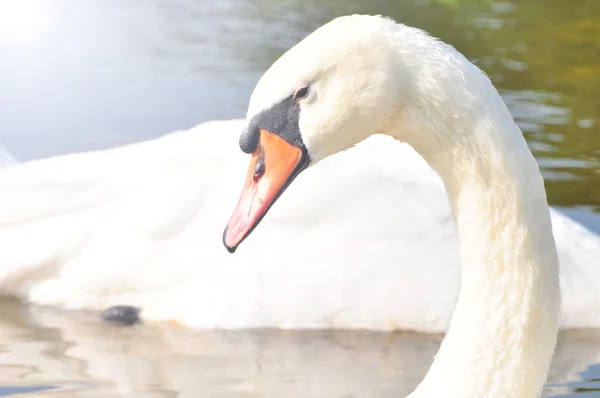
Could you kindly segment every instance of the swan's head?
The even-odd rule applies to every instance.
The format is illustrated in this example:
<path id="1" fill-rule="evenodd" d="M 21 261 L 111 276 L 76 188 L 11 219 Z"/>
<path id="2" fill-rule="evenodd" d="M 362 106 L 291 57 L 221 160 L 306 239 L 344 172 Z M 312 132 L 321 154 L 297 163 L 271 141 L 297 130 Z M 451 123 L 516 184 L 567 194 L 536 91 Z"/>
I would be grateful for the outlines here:
<path id="1" fill-rule="evenodd" d="M 383 17 L 354 15 L 338 18 L 316 30 L 279 58 L 260 79 L 251 97 L 247 117 L 247 124 L 240 138 L 240 146 L 243 151 L 252 155 L 245 185 L 237 206 L 224 232 L 223 241 L 230 253 L 249 235 L 279 196 L 302 171 L 328 156 L 349 148 L 372 134 L 388 133 L 391 125 L 400 130 L 408 131 L 403 115 L 405 108 L 423 108 L 415 100 L 417 90 L 425 88 L 432 78 L 414 75 L 423 70 L 421 57 L 434 65 L 431 71 L 436 71 L 438 62 L 422 56 L 427 53 L 436 53 L 446 56 L 439 48 L 440 44 L 421 30 L 405 26 Z M 402 139 L 401 133 L 395 136 Z"/>

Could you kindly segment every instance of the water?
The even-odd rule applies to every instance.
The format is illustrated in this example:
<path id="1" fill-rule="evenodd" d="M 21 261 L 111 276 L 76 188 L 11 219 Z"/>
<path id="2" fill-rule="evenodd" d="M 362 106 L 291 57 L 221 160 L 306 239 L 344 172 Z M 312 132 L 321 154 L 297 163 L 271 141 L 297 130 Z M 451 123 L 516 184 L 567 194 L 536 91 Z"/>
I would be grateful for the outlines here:
<path id="1" fill-rule="evenodd" d="M 424 29 L 456 47 L 493 78 L 545 172 L 550 203 L 561 206 L 589 227 L 600 232 L 600 162 L 600 1 L 582 0 L 575 3 L 558 0 L 533 0 L 517 2 L 494 2 L 483 0 L 219 0 L 126 0 L 113 2 L 97 0 L 0 0 L 0 140 L 23 160 L 76 151 L 104 148 L 154 137 L 207 120 L 243 117 L 249 96 L 260 75 L 284 51 L 313 29 L 337 15 L 359 12 L 383 14 Z M 427 369 L 442 336 L 334 332 L 278 332 L 198 333 L 169 327 L 158 329 L 149 327 L 117 328 L 101 324 L 94 314 L 64 313 L 26 306 L 5 298 L 0 308 L 0 396 L 27 393 L 43 396 L 222 397 L 252 396 L 323 397 L 403 396 L 412 390 Z M 600 389 L 600 331 L 562 332 L 546 395 L 590 396 Z"/>
<path id="2" fill-rule="evenodd" d="M 243 117 L 251 91 L 262 73 L 283 52 L 315 28 L 337 15 L 359 12 L 385 14 L 407 24 L 418 26 L 447 41 L 469 57 L 492 78 L 528 139 L 546 175 L 551 204 L 597 210 L 600 206 L 600 148 L 598 111 L 600 102 L 600 3 L 594 0 L 579 1 L 577 8 L 561 0 L 539 0 L 516 3 L 481 0 L 352 0 L 228 0 L 220 2 L 181 0 L 127 0 L 122 2 L 53 0 L 0 1 L 0 139 L 23 160 L 60 153 L 108 147 L 149 138 L 212 119 Z"/>
<path id="3" fill-rule="evenodd" d="M 305 332 L 291 331 L 195 332 L 173 326 L 154 327 L 139 325 L 131 328 L 103 325 L 94 314 L 82 313 L 66 313 L 48 309 L 24 306 L 13 300 L 5 300 L 0 309 L 0 380 L 8 387 L 0 388 L 0 396 L 29 389 L 45 390 L 43 396 L 70 397 L 194 397 L 203 396 L 228 398 L 269 397 L 299 397 L 326 398 L 374 397 L 389 398 L 406 396 L 425 374 L 443 336 L 406 333 L 393 334 L 338 331 Z M 561 334 L 546 391 L 547 396 L 566 396 L 574 390 L 600 389 L 598 363 L 600 359 L 600 331 L 578 331 Z"/>

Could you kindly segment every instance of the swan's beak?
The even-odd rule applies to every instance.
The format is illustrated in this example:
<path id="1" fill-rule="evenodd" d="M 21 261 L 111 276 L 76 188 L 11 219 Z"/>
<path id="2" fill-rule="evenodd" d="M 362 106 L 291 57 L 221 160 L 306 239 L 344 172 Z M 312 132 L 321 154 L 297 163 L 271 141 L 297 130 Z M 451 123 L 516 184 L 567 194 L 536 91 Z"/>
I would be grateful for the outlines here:
<path id="1" fill-rule="evenodd" d="M 288 142 L 279 136 L 261 128 L 258 145 L 252 154 L 245 185 L 237 205 L 225 229 L 223 236 L 223 243 L 229 252 L 233 253 L 241 243 L 259 223 L 276 200 L 293 180 L 308 164 L 306 151 Z"/>

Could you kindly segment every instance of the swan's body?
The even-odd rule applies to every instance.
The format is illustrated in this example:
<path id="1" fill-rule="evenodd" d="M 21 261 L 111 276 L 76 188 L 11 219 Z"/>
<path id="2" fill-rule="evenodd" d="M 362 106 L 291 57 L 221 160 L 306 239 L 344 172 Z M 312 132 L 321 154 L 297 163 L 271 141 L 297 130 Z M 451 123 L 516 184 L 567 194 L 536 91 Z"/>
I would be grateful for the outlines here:
<path id="1" fill-rule="evenodd" d="M 458 291 L 460 274 L 458 243 L 451 211 L 441 180 L 409 146 L 384 136 L 376 136 L 311 168 L 289 188 L 252 236 L 252 244 L 242 247 L 237 256 L 229 256 L 220 245 L 218 235 L 239 188 L 239 169 L 247 163 L 244 155 L 234 148 L 244 121 L 208 122 L 188 131 L 176 132 L 156 140 L 99 152 L 70 155 L 19 164 L 0 173 L 0 248 L 0 272 L 0 287 L 38 304 L 98 310 L 121 304 L 140 306 L 144 319 L 175 320 L 184 325 L 202 328 L 282 327 L 291 328 L 364 328 L 380 330 L 407 329 L 429 332 L 446 332 Z M 561 266 L 563 297 L 562 328 L 600 327 L 600 270 L 593 261 L 600 257 L 600 238 L 556 209 L 551 210 Z M 282 254 L 293 251 L 297 254 L 281 261 Z M 276 235 L 276 251 L 271 244 Z"/>
<path id="2" fill-rule="evenodd" d="M 258 225 L 275 201 L 304 169 L 335 153 L 346 149 L 374 133 L 383 133 L 410 144 L 440 176 L 446 187 L 460 242 L 461 285 L 449 329 L 428 373 L 410 397 L 538 397 L 547 375 L 556 342 L 560 309 L 559 265 L 542 176 L 530 150 L 497 91 L 485 75 L 457 51 L 418 30 L 379 17 L 353 16 L 339 18 L 318 29 L 282 56 L 263 76 L 254 90 L 248 110 L 247 125 L 240 139 L 240 149 L 252 155 L 244 189 L 223 234 L 223 244 L 233 253 Z M 353 252 L 359 253 L 365 249 L 357 246 Z"/>

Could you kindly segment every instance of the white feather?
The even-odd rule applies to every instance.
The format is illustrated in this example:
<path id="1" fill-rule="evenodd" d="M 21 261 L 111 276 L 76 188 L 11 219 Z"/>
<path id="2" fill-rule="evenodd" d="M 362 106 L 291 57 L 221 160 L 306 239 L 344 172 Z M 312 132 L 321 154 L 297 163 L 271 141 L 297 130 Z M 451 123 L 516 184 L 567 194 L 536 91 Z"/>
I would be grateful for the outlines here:
<path id="1" fill-rule="evenodd" d="M 17 293 L 33 303 L 99 310 L 117 304 L 138 305 L 147 319 L 172 320 L 197 328 L 244 327 L 409 329 L 427 332 L 446 331 L 459 287 L 460 265 L 455 225 L 442 182 L 413 149 L 386 136 L 374 136 L 347 151 L 328 158 L 299 176 L 235 255 L 229 255 L 222 246 L 220 235 L 242 186 L 248 159 L 236 146 L 243 120 L 207 122 L 190 130 L 171 133 L 159 139 L 104 151 L 54 157 L 15 165 L 0 172 L 0 285 L 3 291 Z M 556 209 L 551 210 L 560 261 L 563 292 L 562 328 L 600 327 L 600 268 L 595 264 L 600 255 L 600 238 Z"/>

